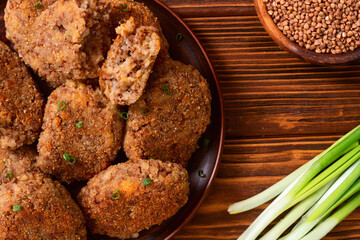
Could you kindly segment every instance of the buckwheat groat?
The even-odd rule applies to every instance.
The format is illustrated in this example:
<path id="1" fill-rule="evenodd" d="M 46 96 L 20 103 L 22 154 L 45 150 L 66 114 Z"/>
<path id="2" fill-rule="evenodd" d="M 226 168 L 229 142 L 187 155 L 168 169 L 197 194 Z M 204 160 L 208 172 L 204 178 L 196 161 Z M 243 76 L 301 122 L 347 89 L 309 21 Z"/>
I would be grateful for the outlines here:
<path id="1" fill-rule="evenodd" d="M 0 239 L 10 239 L 23 240 L 27 239 L 38 240 L 48 239 L 61 240 L 87 240 L 84 216 L 79 208 L 65 188 L 58 182 L 45 177 L 42 174 L 36 173 L 31 174 L 25 174 L 18 177 L 13 181 L 0 185 Z"/>
<path id="2" fill-rule="evenodd" d="M 99 79 L 100 86 L 105 95 L 114 103 L 122 105 L 129 105 L 135 102 L 142 95 L 151 71 L 154 64 L 160 54 L 160 60 L 166 58 L 168 46 L 166 41 L 162 33 L 159 23 L 147 7 L 140 3 L 132 1 L 117 1 L 112 14 L 115 12 L 118 15 L 112 15 L 113 19 L 122 24 L 116 28 L 117 36 L 107 56 L 107 58 L 99 73 L 100 81 Z"/>
<path id="3" fill-rule="evenodd" d="M 43 99 L 25 65 L 20 60 L 16 53 L 12 52 L 9 47 L 0 41 L 0 68 L 1 72 L 0 77 L 0 148 L 5 149 L 16 149 L 24 145 L 33 143 L 37 139 L 41 127 L 43 112 Z"/>
<path id="4" fill-rule="evenodd" d="M 142 97 L 134 104 L 129 107 L 129 118 L 126 123 L 126 129 L 124 143 L 124 151 L 129 159 L 148 159 L 151 157 L 165 161 L 175 162 L 185 166 L 192 153 L 196 150 L 198 140 L 210 122 L 211 106 L 211 97 L 208 85 L 206 81 L 194 67 L 174 60 L 168 60 L 164 64 L 155 66 L 144 93 Z"/>
<path id="5" fill-rule="evenodd" d="M 166 219 L 172 216 L 187 202 L 189 191 L 188 175 L 186 169 L 177 164 L 168 162 L 162 162 L 158 160 L 138 160 L 136 161 L 130 161 L 109 167 L 91 179 L 78 195 L 78 201 L 84 212 L 88 227 L 92 233 L 98 233 L 122 239 L 138 237 L 138 233 L 142 230 L 147 229 L 154 225 L 160 224 Z"/>
<path id="6" fill-rule="evenodd" d="M 25 63 L 35 70 L 39 75 L 47 80 L 52 87 L 57 87 L 64 83 L 67 79 L 78 80 L 86 80 L 89 78 L 96 78 L 98 69 L 102 64 L 104 57 L 110 46 L 111 40 L 109 33 L 108 23 L 109 17 L 108 13 L 109 9 L 100 6 L 96 0 L 85 1 L 75 0 L 42 0 L 38 1 L 26 0 L 8 0 L 5 12 L 5 16 L 6 34 L 7 38 L 13 42 L 15 48 L 19 53 Z"/>
<path id="7" fill-rule="evenodd" d="M 81 83 L 72 81 L 68 81 L 66 84 L 53 91 L 49 97 L 45 108 L 44 121 L 38 144 L 38 148 L 39 156 L 37 160 L 37 164 L 43 172 L 52 175 L 61 181 L 69 183 L 79 180 L 86 180 L 108 167 L 115 158 L 118 152 L 121 147 L 123 134 L 123 122 L 119 116 L 119 111 L 102 93 L 99 89 L 93 90 L 91 86 L 87 86 Z"/>

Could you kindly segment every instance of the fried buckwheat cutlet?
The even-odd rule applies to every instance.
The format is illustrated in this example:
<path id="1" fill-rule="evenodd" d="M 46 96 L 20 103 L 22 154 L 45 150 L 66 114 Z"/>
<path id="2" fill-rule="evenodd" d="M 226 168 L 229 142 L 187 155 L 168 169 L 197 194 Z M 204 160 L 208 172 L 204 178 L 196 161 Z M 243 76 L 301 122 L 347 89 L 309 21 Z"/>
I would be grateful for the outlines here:
<path id="1" fill-rule="evenodd" d="M 111 166 L 91 179 L 78 195 L 78 201 L 85 215 L 88 227 L 92 233 L 104 234 L 122 239 L 138 237 L 138 232 L 142 230 L 147 229 L 154 225 L 160 224 L 166 219 L 172 216 L 187 202 L 189 191 L 188 173 L 186 169 L 177 164 L 168 162 L 164 162 L 157 160 L 136 160 Z"/>
<path id="2" fill-rule="evenodd" d="M 113 44 L 107 56 L 107 59 L 99 72 L 100 80 L 100 85 L 105 95 L 114 103 L 122 105 L 129 105 L 135 102 L 142 94 L 144 90 L 151 71 L 157 56 L 160 50 L 160 38 L 153 27 L 143 26 L 138 27 L 135 25 L 134 18 L 130 17 L 131 18 L 118 27 L 116 31 L 118 35 Z"/>
<path id="3" fill-rule="evenodd" d="M 43 99 L 35 84 L 35 83 L 26 67 L 19 58 L 16 53 L 12 52 L 7 45 L 0 41 L 0 67 L 1 71 L 0 78 L 0 148 L 5 149 L 16 149 L 24 145 L 33 143 L 37 138 L 39 134 L 42 122 L 43 110 Z"/>
<path id="4" fill-rule="evenodd" d="M 102 90 L 107 97 L 114 103 L 122 105 L 129 105 L 137 101 L 143 92 L 155 61 L 162 62 L 168 56 L 168 47 L 167 42 L 163 35 L 157 19 L 147 7 L 141 3 L 130 1 L 114 1 L 115 5 L 111 17 L 122 24 L 116 28 L 117 36 L 109 51 L 105 62 L 99 72 L 99 83 Z M 126 11 L 122 10 L 125 6 Z"/>
<path id="5" fill-rule="evenodd" d="M 1 176 L 0 181 L 0 185 L 9 181 L 25 173 L 28 173 L 39 170 L 35 167 L 37 152 L 36 147 L 32 146 L 24 146 L 20 148 L 15 150 L 6 150 L 0 149 L 0 172 Z"/>
<path id="6" fill-rule="evenodd" d="M 52 175 L 61 181 L 69 183 L 79 180 L 86 180 L 108 167 L 115 158 L 121 147 L 123 135 L 123 130 L 124 124 L 122 120 L 119 116 L 119 111 L 115 105 L 111 104 L 99 89 L 93 90 L 91 86 L 87 86 L 79 82 L 69 81 L 66 84 L 53 91 L 49 97 L 45 108 L 44 121 L 37 148 L 39 153 L 37 160 L 37 164 L 43 172 Z"/>
<path id="7" fill-rule="evenodd" d="M 50 239 L 55 240 L 86 240 L 87 236 L 84 217 L 80 209 L 65 188 L 58 182 L 45 177 L 39 173 L 31 173 L 29 174 L 24 174 L 9 182 L 0 185 L 0 239 L 8 239 L 25 240 L 29 239 L 36 240 Z"/>
<path id="8" fill-rule="evenodd" d="M 210 122 L 211 106 L 211 97 L 209 87 L 206 81 L 194 67 L 174 60 L 167 60 L 164 64 L 155 66 L 154 71 L 149 80 L 144 94 L 137 102 L 129 107 L 129 118 L 126 123 L 126 128 L 124 142 L 124 151 L 129 159 L 147 159 L 151 157 L 165 161 L 175 162 L 185 166 L 192 153 L 196 150 L 198 140 Z"/>
<path id="9" fill-rule="evenodd" d="M 6 36 L 14 44 L 14 48 L 18 51 L 24 62 L 36 71 L 39 75 L 47 80 L 50 86 L 55 87 L 62 85 L 67 79 L 84 81 L 90 78 L 96 78 L 98 69 L 101 65 L 108 50 L 111 44 L 110 31 L 108 27 L 109 19 L 108 13 L 109 9 L 99 5 L 97 0 L 82 1 L 78 0 L 8 0 L 5 13 Z"/>

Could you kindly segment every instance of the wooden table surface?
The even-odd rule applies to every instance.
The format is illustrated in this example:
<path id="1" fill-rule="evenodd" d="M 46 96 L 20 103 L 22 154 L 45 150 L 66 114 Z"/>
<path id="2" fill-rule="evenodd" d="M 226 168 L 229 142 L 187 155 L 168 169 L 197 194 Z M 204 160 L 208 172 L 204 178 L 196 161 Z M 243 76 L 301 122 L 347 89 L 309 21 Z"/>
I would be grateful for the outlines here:
<path id="1" fill-rule="evenodd" d="M 329 146 L 334 141 L 360 123 L 360 65 L 326 67 L 310 65 L 290 55 L 278 47 L 267 34 L 257 18 L 252 0 L 167 0 L 163 2 L 180 15 L 200 39 L 210 57 L 217 72 L 223 94 L 226 130 L 224 150 L 219 172 L 208 197 L 203 203 L 194 218 L 173 239 L 236 239 L 265 207 L 264 205 L 254 210 L 236 215 L 229 215 L 226 210 L 231 203 L 247 198 L 261 191 L 282 178 Z M 333 230 L 325 239 L 360 239 L 360 212 L 358 209 Z"/>

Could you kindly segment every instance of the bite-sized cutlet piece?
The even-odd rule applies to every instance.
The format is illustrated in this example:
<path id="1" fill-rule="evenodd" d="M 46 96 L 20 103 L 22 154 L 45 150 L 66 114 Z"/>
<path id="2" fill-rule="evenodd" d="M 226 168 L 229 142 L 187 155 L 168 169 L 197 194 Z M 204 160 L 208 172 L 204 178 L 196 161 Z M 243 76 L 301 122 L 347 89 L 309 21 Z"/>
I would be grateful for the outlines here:
<path id="1" fill-rule="evenodd" d="M 99 89 L 93 90 L 91 86 L 87 86 L 79 82 L 69 81 L 65 84 L 52 92 L 45 107 L 44 121 L 37 148 L 39 153 L 37 160 L 37 164 L 43 172 L 52 175 L 61 181 L 69 183 L 79 180 L 86 180 L 108 167 L 115 158 L 121 147 L 123 135 L 123 130 L 124 124 L 122 120 L 119 116 L 120 110 L 105 97 Z"/>
<path id="2" fill-rule="evenodd" d="M 122 239 L 139 237 L 137 233 L 154 225 L 160 224 L 165 220 L 174 215 L 187 202 L 189 191 L 188 173 L 186 169 L 177 164 L 168 162 L 164 162 L 157 160 L 136 160 L 111 166 L 91 179 L 78 195 L 78 201 L 85 215 L 88 227 L 92 233 L 102 234 Z"/>
<path id="3" fill-rule="evenodd" d="M 100 86 L 105 95 L 114 103 L 122 105 L 129 105 L 135 102 L 142 94 L 144 90 L 151 71 L 160 49 L 160 38 L 156 32 L 156 28 L 149 26 L 143 26 L 137 27 L 133 17 L 129 17 L 131 18 L 117 28 L 116 27 L 117 36 L 107 56 L 107 59 L 99 72 L 100 80 Z"/>
<path id="4" fill-rule="evenodd" d="M 137 101 L 143 92 L 155 61 L 159 64 L 168 58 L 168 45 L 166 40 L 162 33 L 160 25 L 157 19 L 149 9 L 144 4 L 133 1 L 112 1 L 109 3 L 112 7 L 111 16 L 112 22 L 121 24 L 116 29 L 117 36 L 108 54 L 105 62 L 99 72 L 99 83 L 102 90 L 107 97 L 113 102 L 122 105 L 129 105 Z"/>
<path id="5" fill-rule="evenodd" d="M 24 62 L 36 71 L 39 75 L 47 80 L 50 86 L 55 87 L 59 86 L 64 83 L 67 79 L 80 80 L 86 80 L 89 78 L 96 78 L 98 69 L 103 62 L 104 57 L 110 46 L 111 42 L 110 31 L 108 27 L 109 16 L 108 13 L 109 9 L 102 6 L 95 0 L 84 1 L 76 0 L 42 0 L 38 1 L 28 0 L 8 0 L 5 12 L 6 37 L 14 44 L 14 48 L 18 51 Z"/>
<path id="6" fill-rule="evenodd" d="M 134 104 L 130 106 L 128 112 L 129 118 L 126 123 L 126 128 L 124 142 L 124 151 L 129 159 L 147 159 L 151 157 L 165 161 L 175 162 L 185 166 L 191 155 L 197 149 L 197 143 L 202 133 L 204 133 L 210 121 L 211 109 L 211 97 L 209 87 L 207 82 L 193 66 L 184 64 L 180 62 L 172 60 L 167 60 L 164 64 L 155 66 L 151 75 L 144 93 L 140 99 Z"/>
<path id="7" fill-rule="evenodd" d="M 42 122 L 43 110 L 43 99 L 35 84 L 35 83 L 26 67 L 19 58 L 16 53 L 12 52 L 7 45 L 0 41 L 0 68 L 1 72 L 0 77 L 0 148 L 13 150 L 27 144 L 33 143 L 37 138 L 39 134 Z"/>
<path id="8" fill-rule="evenodd" d="M 19 176 L 10 182 L 0 185 L 0 239 L 10 239 L 23 240 L 27 239 L 38 240 L 48 239 L 57 240 L 86 240 L 86 230 L 84 217 L 80 209 L 65 188 L 58 182 L 45 177 L 39 173 L 32 173 Z"/>
<path id="9" fill-rule="evenodd" d="M 25 173 L 28 173 L 39 170 L 35 167 L 37 152 L 35 146 L 24 146 L 15 150 L 6 150 L 0 149 L 0 172 L 1 176 L 0 181 L 0 185 L 6 183 L 19 176 Z"/>

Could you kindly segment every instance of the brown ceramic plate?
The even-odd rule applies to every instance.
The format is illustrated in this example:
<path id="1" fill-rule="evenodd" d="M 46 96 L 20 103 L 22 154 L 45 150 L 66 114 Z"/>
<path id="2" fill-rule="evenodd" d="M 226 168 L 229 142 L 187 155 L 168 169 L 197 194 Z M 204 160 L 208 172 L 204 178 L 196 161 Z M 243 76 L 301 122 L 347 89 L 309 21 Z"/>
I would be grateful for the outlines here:
<path id="1" fill-rule="evenodd" d="M 200 43 L 196 37 L 186 24 L 173 12 L 163 4 L 156 0 L 142 0 L 152 11 L 158 18 L 161 24 L 164 34 L 168 41 L 170 46 L 170 54 L 173 59 L 178 60 L 196 67 L 209 83 L 212 97 L 212 104 L 211 123 L 199 141 L 199 148 L 192 156 L 187 166 L 190 178 L 190 193 L 188 202 L 176 215 L 164 222 L 159 226 L 155 226 L 148 230 L 142 231 L 138 239 L 155 240 L 169 239 L 185 225 L 193 216 L 208 192 L 209 188 L 215 177 L 222 151 L 224 124 L 223 108 L 220 89 L 214 70 L 208 57 Z M 3 11 L 6 4 L 6 0 L 0 0 L 0 39 L 6 42 L 3 18 Z M 85 183 L 79 183 L 66 186 L 73 195 L 76 195 L 79 190 Z M 105 236 L 93 235 L 88 239 L 114 239 Z M 206 175 L 205 179 L 198 176 L 198 169 L 202 169 Z M 124 154 L 120 152 L 118 162 L 126 161 Z M 210 139 L 210 143 L 206 148 L 203 144 L 204 138 Z M 179 33 L 183 34 L 183 39 L 178 42 L 175 37 Z"/>

